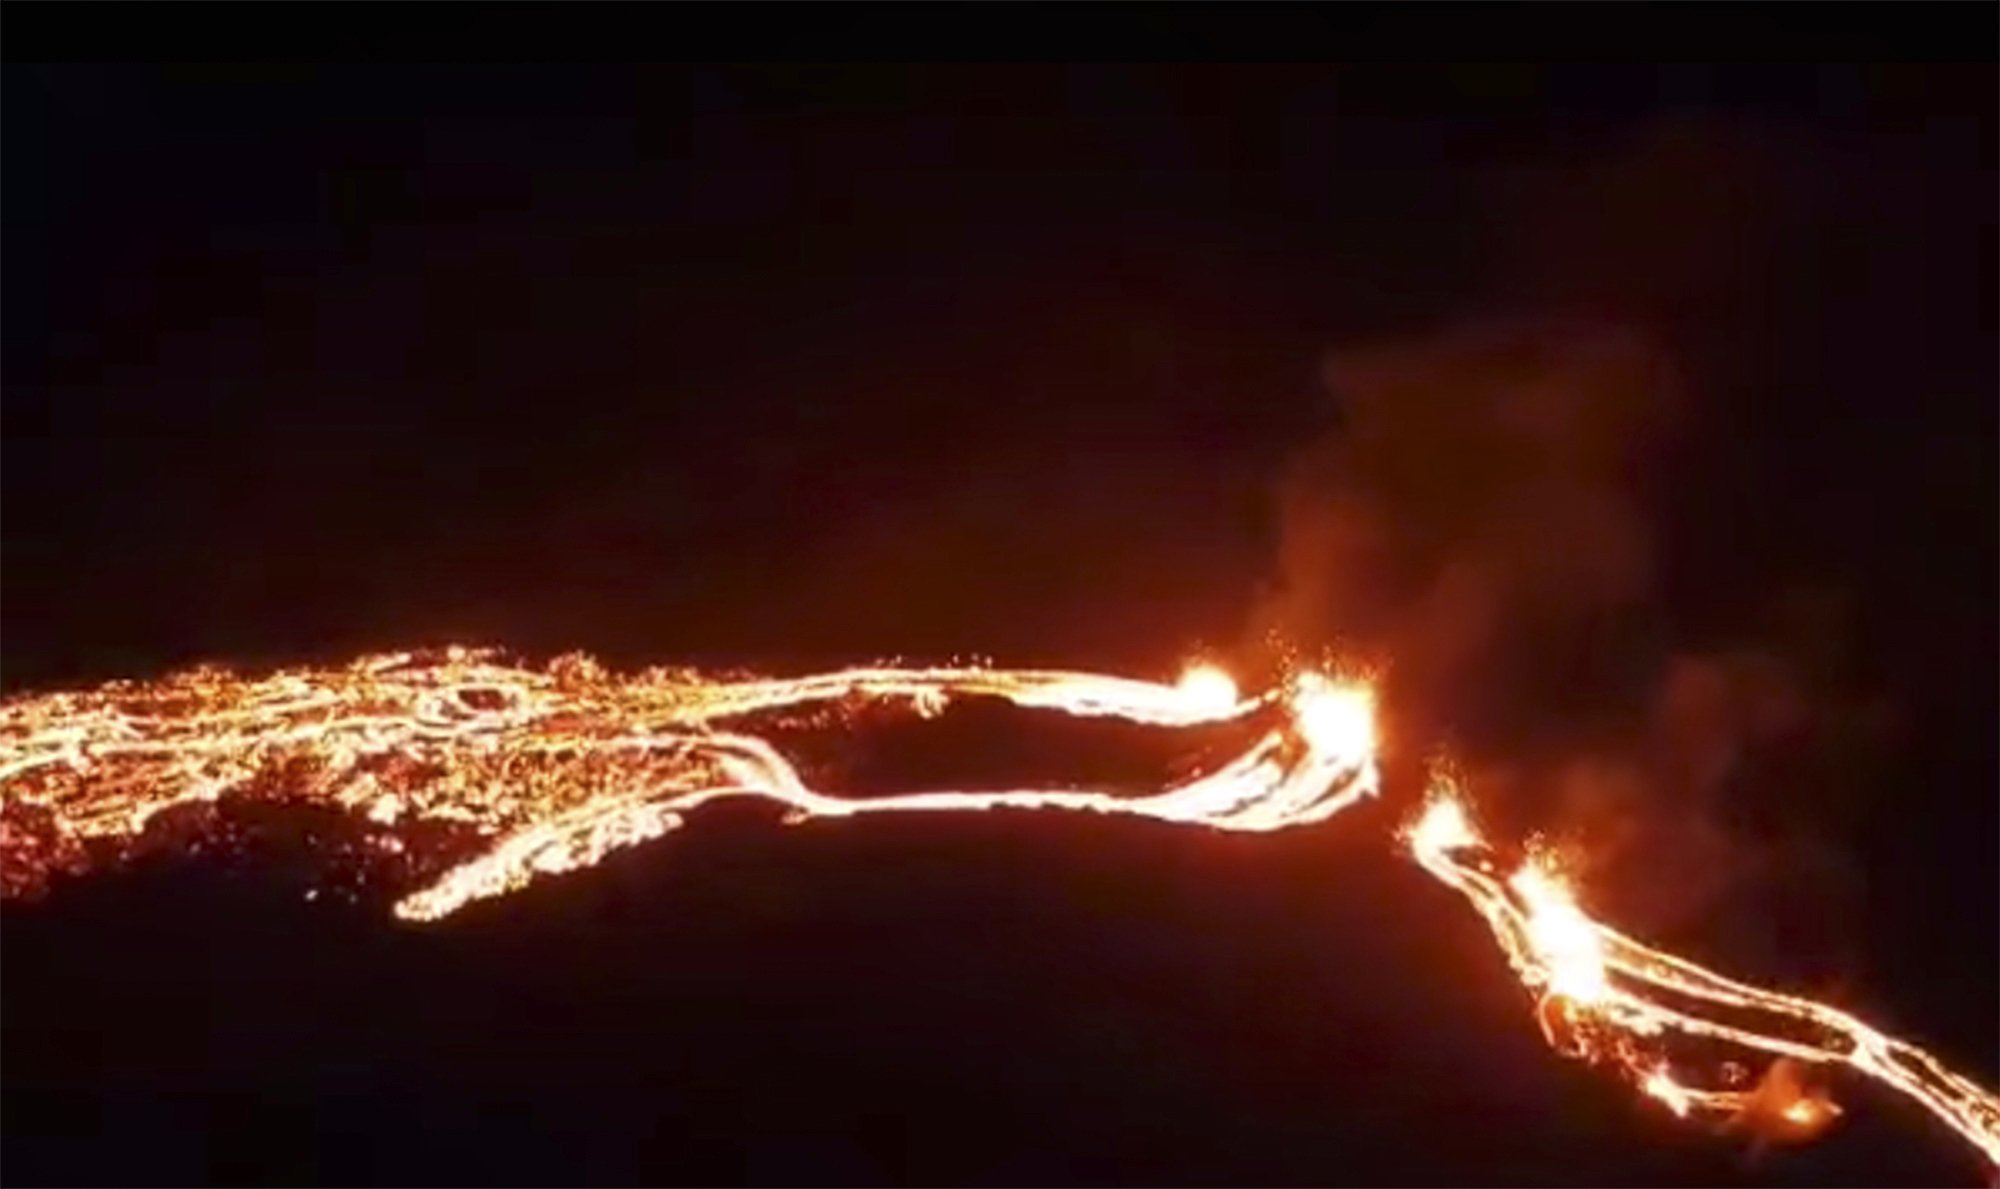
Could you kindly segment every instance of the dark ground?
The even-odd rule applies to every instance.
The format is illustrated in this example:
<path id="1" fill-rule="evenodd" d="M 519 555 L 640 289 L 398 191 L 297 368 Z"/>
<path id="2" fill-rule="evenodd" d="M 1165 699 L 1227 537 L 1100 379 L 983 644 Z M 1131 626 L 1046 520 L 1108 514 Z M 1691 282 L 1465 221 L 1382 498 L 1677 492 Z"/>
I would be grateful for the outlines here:
<path id="1" fill-rule="evenodd" d="M 1836 840 L 1867 886 L 1847 1001 L 1996 1083 L 1996 885 L 1993 67 L 927 70 L 8 66 L 5 82 L 4 684 L 9 693 L 156 672 L 206 657 L 254 666 L 446 640 L 784 670 L 897 653 L 1166 672 L 1196 644 L 1237 641 L 1271 554 L 1271 477 L 1330 417 L 1315 371 L 1329 344 L 1418 333 L 1523 294 L 1517 215 L 1495 215 L 1490 181 L 1511 166 L 1588 171 L 1666 120 L 1781 128 L 1820 163 L 1775 174 L 1806 212 L 1752 282 L 1655 301 L 1642 242 L 1626 274 L 1547 248 L 1552 274 L 1635 275 L 1632 302 L 1727 415 L 1695 448 L 1664 529 L 1667 615 L 1697 634 L 1797 572 L 1839 587 L 1861 610 L 1853 646 L 1911 728 Z M 302 893 L 289 862 L 163 864 L 74 885 L 4 917 L 5 1175 L 8 1183 L 383 1182 L 1927 1184 L 1983 1175 L 1950 1138 L 1887 1097 L 1849 1087 L 1847 1121 L 1815 1148 L 1756 1159 L 1550 1054 L 1477 916 L 1383 846 L 1388 809 L 1287 837 L 1233 839 L 1130 822 L 1027 819 L 848 823 L 781 832 L 747 810 L 428 930 Z M 1990 51 L 1991 10 L 1980 14 L 1931 50 Z"/>
<path id="2" fill-rule="evenodd" d="M 876 821 L 781 832 L 754 814 L 617 859 L 581 877 L 474 910 L 432 931 L 397 930 L 371 914 L 301 902 L 296 885 L 196 872 L 103 879 L 6 921 L 9 1183 L 295 1183 L 1540 1184 L 1927 1184 L 1976 1182 L 1981 1170 L 1951 1137 L 1887 1095 L 1847 1088 L 1848 1121 L 1814 1147 L 1751 1159 L 1737 1141 L 1676 1122 L 1602 1076 L 1551 1056 L 1481 922 L 1452 895 L 1381 848 L 1379 811 L 1283 838 L 1223 838 L 1137 823 L 1061 820 Z"/>

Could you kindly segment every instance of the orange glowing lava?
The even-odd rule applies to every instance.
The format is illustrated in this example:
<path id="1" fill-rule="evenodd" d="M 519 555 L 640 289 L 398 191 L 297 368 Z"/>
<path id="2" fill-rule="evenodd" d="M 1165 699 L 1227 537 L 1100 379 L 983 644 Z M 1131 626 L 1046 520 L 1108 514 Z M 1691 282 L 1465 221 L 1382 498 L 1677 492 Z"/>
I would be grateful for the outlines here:
<path id="1" fill-rule="evenodd" d="M 1214 664 L 1191 664 L 1183 673 L 1176 687 L 1188 705 L 1216 714 L 1225 714 L 1240 701 L 1240 695 L 1235 680 L 1225 671 Z"/>
<path id="2" fill-rule="evenodd" d="M 79 869 L 122 852 L 165 810 L 260 792 L 335 808 L 384 827 L 373 843 L 399 855 L 427 825 L 458 839 L 455 853 L 399 899 L 395 912 L 406 919 L 438 919 L 472 900 L 513 891 L 539 876 L 589 866 L 609 852 L 671 831 L 699 806 L 726 796 L 760 796 L 785 804 L 789 821 L 891 812 L 1056 809 L 1128 814 L 1234 830 L 1269 830 L 1321 820 L 1376 790 L 1371 712 L 1364 696 L 1323 679 L 1307 677 L 1311 694 L 1234 759 L 1179 786 L 1135 798 L 1087 789 L 931 791 L 862 799 L 833 797 L 808 787 L 792 762 L 752 729 L 804 711 L 887 701 L 930 715 L 956 697 L 994 696 L 1024 707 L 1167 727 L 1230 721 L 1289 701 L 1275 696 L 1243 700 L 1226 673 L 1203 666 L 1173 685 L 1077 672 L 866 667 L 795 679 L 713 680 L 682 669 L 615 677 L 583 658 L 567 658 L 542 671 L 507 666 L 485 654 L 453 649 L 436 657 L 374 656 L 341 669 L 289 671 L 255 681 L 203 669 L 149 685 L 127 684 L 16 700 L 0 708 L 0 841 L 10 892 L 37 887 L 54 869 Z"/>
<path id="3" fill-rule="evenodd" d="M 678 828 L 699 806 L 732 795 L 776 800 L 792 822 L 880 813 L 1046 809 L 1125 814 L 1231 831 L 1267 831 L 1321 822 L 1378 791 L 1376 706 L 1370 687 L 1301 671 L 1279 689 L 1246 699 L 1222 669 L 1197 665 L 1172 684 L 1069 671 L 864 667 L 807 677 L 721 680 L 674 668 L 619 676 L 575 655 L 538 670 L 507 665 L 491 654 L 451 648 L 435 655 L 375 655 L 338 669 L 297 669 L 254 680 L 207 668 L 158 681 L 26 697 L 0 704 L 0 890 L 11 896 L 40 889 L 53 874 L 120 860 L 166 815 L 230 798 L 308 803 L 345 814 L 397 893 L 397 916 L 427 921 Z M 1517 975 L 1538 997 L 1545 1034 L 1560 1051 L 1618 1066 L 1640 1089 L 1678 1115 L 1720 1117 L 1784 1141 L 1806 1139 L 1830 1125 L 1840 1109 L 1800 1079 L 1801 1067 L 1851 1068 L 1908 1095 L 2000 1165 L 2000 1099 L 1923 1052 L 1827 1005 L 1738 983 L 1630 939 L 1590 917 L 1557 867 L 1539 855 L 1504 869 L 1454 790 L 1439 790 L 1405 835 L 1412 856 L 1481 912 Z M 1143 796 L 1073 788 L 926 791 L 862 799 L 817 792 L 771 739 L 772 728 L 880 703 L 928 716 L 965 697 L 995 697 L 1025 708 L 1175 729 L 1240 720 L 1263 728 L 1241 753 L 1180 784 Z M 1692 1085 L 1680 1079 L 1692 1046 L 1711 1068 L 1714 1048 L 1758 1052 L 1775 1059 L 1756 1087 Z"/>
<path id="4" fill-rule="evenodd" d="M 1828 1099 L 1805 1089 L 1793 1070 L 1798 1066 L 1847 1067 L 1913 1098 L 1996 1164 L 2000 1164 L 2000 1098 L 1946 1067 L 1929 1053 L 1825 1004 L 1740 983 L 1635 941 L 1587 916 L 1561 875 L 1533 857 L 1505 875 L 1492 849 L 1481 840 L 1456 792 L 1441 787 L 1405 836 L 1419 864 L 1466 897 L 1485 918 L 1519 978 L 1538 997 L 1547 1038 L 1561 1051 L 1621 1068 L 1639 1088 L 1679 1115 L 1723 1117 L 1785 1140 L 1807 1139 L 1832 1123 L 1840 1109 Z M 1777 1059 L 1755 1091 L 1687 1085 L 1674 1074 L 1668 1050 L 1685 1045 L 1755 1051 Z"/>

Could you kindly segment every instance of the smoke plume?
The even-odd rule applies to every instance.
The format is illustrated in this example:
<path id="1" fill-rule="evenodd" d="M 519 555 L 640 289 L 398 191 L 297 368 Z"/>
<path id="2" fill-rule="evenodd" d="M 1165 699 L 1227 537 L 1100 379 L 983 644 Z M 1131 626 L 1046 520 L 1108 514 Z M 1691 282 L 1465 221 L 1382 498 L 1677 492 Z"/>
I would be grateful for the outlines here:
<path id="1" fill-rule="evenodd" d="M 1447 753 L 1509 827 L 1575 841 L 1593 887 L 1603 887 L 1637 925 L 1716 929 L 1710 912 L 1725 892 L 1790 932 L 1784 947 L 1810 962 L 1838 943 L 1796 931 L 1849 892 L 1854 877 L 1800 803 L 1841 825 L 1833 754 L 1879 741 L 1888 721 L 1837 671 L 1816 661 L 1834 641 L 1781 636 L 1677 645 L 1663 601 L 1663 496 L 1688 477 L 1681 445 L 1705 430 L 1702 404 L 1727 368 L 1727 335 L 1690 335 L 1690 310 L 1725 322 L 1755 304 L 1767 283 L 1759 254 L 1783 248 L 1782 207 L 1769 197 L 1774 161 L 1751 135 L 1681 126 L 1661 128 L 1600 163 L 1503 172 L 1492 207 L 1503 271 L 1485 308 L 1526 312 L 1475 318 L 1392 341 L 1340 345 L 1323 369 L 1334 424 L 1293 457 L 1277 485 L 1277 573 L 1252 625 L 1257 636 L 1361 658 L 1379 674 L 1389 781 L 1408 790 L 1436 756 Z M 1770 590 L 1776 607 L 1802 605 L 1790 592 Z"/>

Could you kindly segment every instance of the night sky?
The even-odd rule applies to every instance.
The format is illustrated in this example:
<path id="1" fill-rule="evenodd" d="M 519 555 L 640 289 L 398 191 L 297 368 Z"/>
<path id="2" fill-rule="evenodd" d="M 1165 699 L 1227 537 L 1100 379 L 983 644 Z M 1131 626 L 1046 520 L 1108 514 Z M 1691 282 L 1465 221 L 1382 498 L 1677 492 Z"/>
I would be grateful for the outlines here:
<path id="1" fill-rule="evenodd" d="M 1412 797 L 1411 763 L 1451 746 L 1511 778 L 1503 809 L 1531 827 L 1571 825 L 1544 775 L 1587 749 L 1637 771 L 1635 849 L 1693 838 L 1721 874 L 1669 905 L 1674 861 L 1601 872 L 1606 902 L 1698 957 L 1831 997 L 2000 1084 L 2000 816 L 1996 816 L 1995 79 L 1992 64 L 1416 67 L 9 65 L 4 76 L 4 368 L 0 684 L 10 696 L 220 660 L 251 669 L 443 642 L 789 672 L 877 658 L 967 657 L 1166 675 L 1198 648 L 1254 668 L 1269 627 L 1319 646 L 1417 655 L 1392 693 L 1387 801 L 1295 835 L 1236 838 L 1133 822 L 1009 817 L 777 827 L 762 809 L 724 808 L 666 840 L 422 930 L 392 925 L 378 903 L 302 899 L 314 869 L 295 821 L 235 859 L 156 858 L 5 911 L 5 1166 L 10 1183 L 1970 1183 L 1985 1174 L 1948 1134 L 1887 1094 L 1842 1083 L 1847 1119 L 1813 1149 L 1759 1153 L 1643 1105 L 1612 1078 L 1554 1057 L 1479 918 L 1383 843 Z M 1774 743 L 1727 725 L 1728 779 L 1670 780 L 1633 739 L 1753 668 L 1780 686 L 1803 724 Z M 1566 384 L 1586 328 L 1615 327 L 1671 385 L 1591 379 L 1501 451 L 1513 367 Z M 966 784 L 1010 770 L 1037 726 L 998 715 L 881 747 Z M 1531 489 L 1630 512 L 1603 547 L 1631 566 L 1557 568 L 1596 546 L 1500 508 Z M 1467 575 L 1487 625 L 1474 647 L 1442 649 L 1439 574 Z M 1314 566 L 1336 517 L 1371 526 L 1379 565 Z M 1930 58 L 1994 43 L 1990 8 L 1931 38 Z M 1106 762 L 1168 765 L 1172 740 Z"/>

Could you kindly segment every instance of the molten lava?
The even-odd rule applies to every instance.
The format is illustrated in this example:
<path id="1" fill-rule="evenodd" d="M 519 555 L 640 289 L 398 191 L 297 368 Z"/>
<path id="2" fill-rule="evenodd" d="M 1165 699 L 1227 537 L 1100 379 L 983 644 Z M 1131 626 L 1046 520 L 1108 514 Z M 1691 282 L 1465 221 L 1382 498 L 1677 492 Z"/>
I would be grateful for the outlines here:
<path id="1" fill-rule="evenodd" d="M 1240 696 L 1235 680 L 1224 670 L 1211 664 L 1194 664 L 1187 668 L 1177 684 L 1177 689 L 1187 704 L 1218 715 L 1225 714 L 1239 702 Z"/>
<path id="2" fill-rule="evenodd" d="M 1885 1035 L 1853 1016 L 1822 1003 L 1746 985 L 1648 947 L 1588 917 L 1559 873 L 1532 857 L 1508 874 L 1474 828 L 1456 792 L 1441 787 L 1406 835 L 1412 854 L 1429 872 L 1465 896 L 1484 916 L 1521 981 L 1539 997 L 1545 1031 L 1557 1049 L 1619 1067 L 1642 1090 L 1681 1116 L 1715 1116 L 1789 1142 L 1811 1137 L 1832 1123 L 1840 1109 L 1824 1096 L 1806 1091 L 1795 1072 L 1798 1065 L 1852 1068 L 1912 1098 L 1994 1162 L 2000 1165 L 2000 1098 L 1946 1067 L 1928 1052 Z M 1700 1047 L 1756 1051 L 1777 1059 L 1756 1091 L 1686 1085 L 1674 1074 L 1669 1049 L 1690 1042 Z"/>
<path id="3" fill-rule="evenodd" d="M 10 896 L 37 891 L 55 874 L 122 859 L 163 816 L 230 798 L 308 803 L 346 815 L 398 893 L 397 915 L 426 921 L 676 829 L 693 810 L 724 796 L 761 797 L 783 804 L 789 822 L 880 813 L 1048 809 L 1127 814 L 1233 831 L 1266 831 L 1323 821 L 1379 790 L 1375 702 L 1369 687 L 1301 671 L 1283 688 L 1246 700 L 1222 669 L 1197 665 L 1173 685 L 1068 671 L 866 667 L 801 678 L 721 680 L 671 668 L 615 677 L 584 657 L 563 658 L 542 671 L 506 665 L 490 654 L 454 649 L 432 656 L 373 655 L 340 669 L 294 670 L 255 680 L 205 668 L 159 681 L 19 698 L 0 705 L 0 889 Z M 1851 1068 L 1908 1095 L 2000 1165 L 2000 1099 L 1923 1052 L 1827 1005 L 1738 983 L 1627 938 L 1587 915 L 1560 870 L 1543 855 L 1503 867 L 1454 791 L 1440 790 L 1405 835 L 1411 854 L 1482 913 L 1520 980 L 1537 995 L 1545 1034 L 1559 1050 L 1619 1067 L 1641 1090 L 1679 1115 L 1717 1117 L 1789 1143 L 1829 1126 L 1840 1109 L 1801 1079 L 1801 1068 Z M 995 697 L 1025 708 L 1175 729 L 1269 716 L 1270 725 L 1240 753 L 1203 774 L 1147 796 L 1086 789 L 938 790 L 868 798 L 842 798 L 813 789 L 770 737 L 776 727 L 876 703 L 930 715 L 965 697 Z M 1713 1050 L 1761 1053 L 1773 1059 L 1757 1087 L 1690 1085 L 1677 1071 L 1690 1063 L 1728 1071 Z"/>
<path id="4" fill-rule="evenodd" d="M 203 669 L 150 685 L 115 683 L 95 691 L 26 698 L 0 708 L 0 847 L 10 891 L 29 891 L 56 869 L 79 869 L 121 854 L 164 811 L 262 791 L 337 809 L 383 827 L 374 844 L 399 857 L 421 836 L 455 836 L 460 852 L 398 900 L 398 916 L 429 920 L 549 874 L 590 866 L 610 852 L 669 832 L 691 811 L 720 797 L 753 795 L 781 802 L 790 821 L 888 812 L 1059 809 L 1128 814 L 1234 830 L 1268 830 L 1324 819 L 1377 790 L 1371 711 L 1365 693 L 1302 674 L 1296 698 L 1241 699 L 1228 675 L 1209 666 L 1192 670 L 1176 685 L 1061 671 L 859 668 L 795 679 L 712 680 L 678 669 L 615 678 L 583 658 L 566 658 L 543 672 L 503 665 L 487 654 L 453 650 L 438 657 L 374 656 L 336 670 L 299 670 L 253 681 Z M 933 791 L 860 799 L 833 797 L 808 787 L 791 761 L 752 728 L 812 709 L 898 701 L 925 715 L 967 696 L 997 697 L 1025 707 L 1171 728 L 1236 720 L 1272 704 L 1297 705 L 1297 712 L 1212 772 L 1152 795 L 1125 797 L 1091 789 Z"/>

